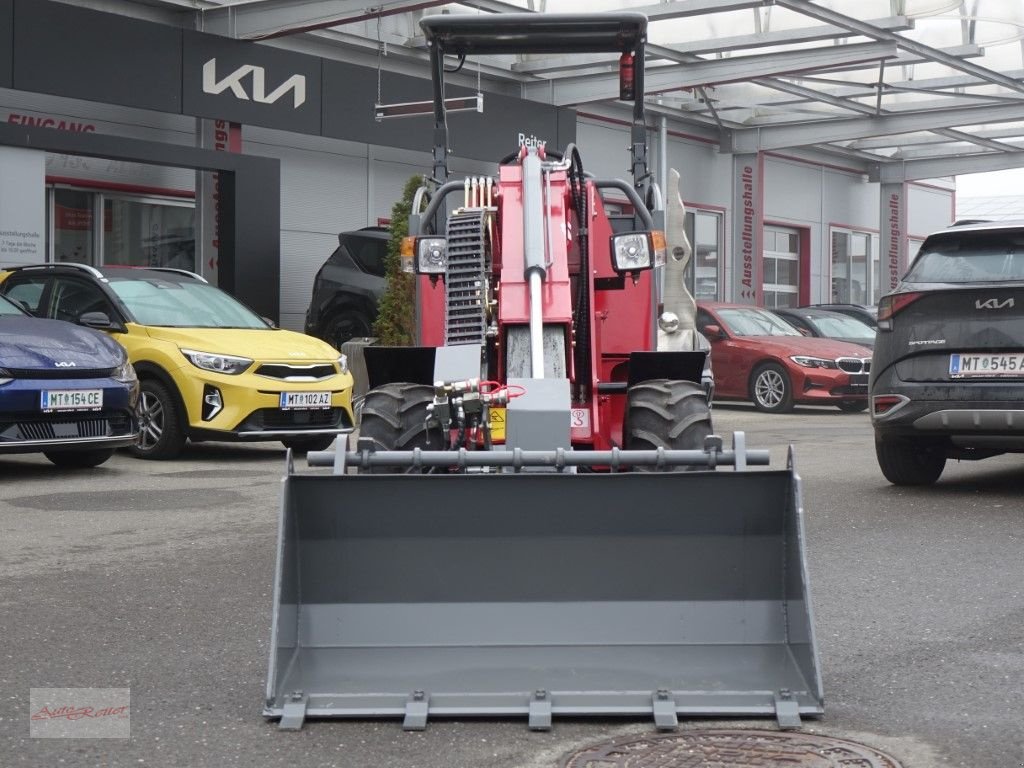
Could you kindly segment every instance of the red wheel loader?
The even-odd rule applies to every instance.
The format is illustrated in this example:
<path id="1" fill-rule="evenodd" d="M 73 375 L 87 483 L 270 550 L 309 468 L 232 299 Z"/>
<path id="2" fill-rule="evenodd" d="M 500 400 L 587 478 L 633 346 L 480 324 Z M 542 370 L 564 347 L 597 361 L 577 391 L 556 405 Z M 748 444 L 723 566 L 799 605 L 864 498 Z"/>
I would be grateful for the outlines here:
<path id="1" fill-rule="evenodd" d="M 308 454 L 309 465 L 332 465 L 334 473 L 297 472 L 289 456 L 281 513 L 270 663 L 264 714 L 291 730 L 310 717 L 401 717 L 406 729 L 422 729 L 430 716 L 525 716 L 531 728 L 544 729 L 558 715 L 649 716 L 663 729 L 675 726 L 679 715 L 771 715 L 788 728 L 824 710 L 808 592 L 799 479 L 789 458 L 786 470 L 750 469 L 769 462 L 768 451 L 749 450 L 739 432 L 728 447 L 712 431 L 704 351 L 657 351 L 659 304 L 655 273 L 666 257 L 660 195 L 648 172 L 643 87 L 646 17 L 635 12 L 579 15 L 514 14 L 428 17 L 421 22 L 430 49 L 434 96 L 434 184 L 417 194 L 402 255 L 418 276 L 418 347 L 365 349 L 368 385 L 356 448 Z M 630 152 L 632 182 L 588 174 L 579 147 L 522 146 L 499 162 L 493 177 L 450 179 L 444 90 L 446 55 L 615 52 L 620 58 L 620 97 L 634 102 Z M 622 200 L 625 214 L 609 214 L 607 198 Z"/>

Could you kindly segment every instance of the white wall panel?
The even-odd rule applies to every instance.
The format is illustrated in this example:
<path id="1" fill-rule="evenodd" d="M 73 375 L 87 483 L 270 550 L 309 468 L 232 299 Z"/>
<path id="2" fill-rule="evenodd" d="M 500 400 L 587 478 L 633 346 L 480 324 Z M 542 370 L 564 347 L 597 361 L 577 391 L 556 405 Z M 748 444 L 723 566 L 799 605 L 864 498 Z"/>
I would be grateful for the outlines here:
<path id="1" fill-rule="evenodd" d="M 310 301 L 313 279 L 318 269 L 338 245 L 337 233 L 321 233 L 286 230 L 281 233 L 281 271 L 280 322 L 282 327 L 299 331 L 303 330 L 305 313 Z"/>
<path id="2" fill-rule="evenodd" d="M 909 184 L 907 189 L 908 197 L 908 214 L 907 233 L 909 237 L 921 238 L 935 231 L 949 226 L 955 220 L 953 191 L 915 184 Z"/>

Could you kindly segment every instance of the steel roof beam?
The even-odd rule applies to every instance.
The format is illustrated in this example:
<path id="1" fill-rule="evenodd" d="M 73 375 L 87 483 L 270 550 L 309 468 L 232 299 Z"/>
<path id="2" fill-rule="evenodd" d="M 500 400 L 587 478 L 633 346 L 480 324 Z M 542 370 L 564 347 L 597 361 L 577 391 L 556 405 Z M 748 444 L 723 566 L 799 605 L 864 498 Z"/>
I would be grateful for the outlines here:
<path id="1" fill-rule="evenodd" d="M 897 43 L 900 48 L 995 84 L 1001 85 L 1011 90 L 1024 92 L 1024 82 L 1012 78 L 934 48 L 885 30 L 878 29 L 870 24 L 803 0 L 775 0 L 775 4 L 827 23 L 839 25 L 877 40 L 885 40 Z"/>
<path id="2" fill-rule="evenodd" d="M 947 145 L 943 147 L 923 147 L 919 145 L 915 147 L 902 147 L 892 155 L 892 159 L 925 159 L 941 157 L 956 157 L 965 155 L 978 156 L 978 150 L 973 147 Z M 1016 153 L 1024 150 L 1024 142 L 1002 143 L 999 151 L 1003 153 Z M 960 139 L 960 143 L 966 143 L 968 139 Z"/>
<path id="3" fill-rule="evenodd" d="M 692 62 L 684 65 L 648 68 L 645 72 L 645 89 L 648 94 L 678 90 L 706 85 L 749 80 L 766 76 L 835 67 L 857 60 L 874 61 L 895 57 L 897 47 L 891 43 L 863 43 L 843 46 L 837 46 Z M 585 75 L 523 84 L 523 97 L 559 105 L 577 104 L 617 98 L 619 89 L 618 72 Z"/>
<path id="4" fill-rule="evenodd" d="M 724 152 L 748 153 L 828 142 L 836 142 L 920 131 L 932 131 L 939 128 L 953 128 L 959 126 L 1024 120 L 1024 103 L 977 107 L 966 107 L 942 109 L 910 114 L 891 114 L 875 117 L 846 118 L 726 131 L 720 149 Z"/>
<path id="5" fill-rule="evenodd" d="M 989 153 L 978 155 L 959 155 L 955 157 L 884 162 L 871 164 L 868 171 L 869 182 L 895 183 L 982 172 L 1013 169 L 1024 167 L 1024 151 L 1012 153 Z"/>
<path id="6" fill-rule="evenodd" d="M 876 90 L 876 83 L 842 81 L 824 77 L 809 76 L 800 78 L 801 84 L 831 86 L 826 90 L 814 90 L 814 92 L 842 98 L 874 97 Z M 964 75 L 957 76 L 906 81 L 896 81 L 885 84 L 887 90 L 916 89 L 926 90 L 934 93 L 955 88 L 962 88 L 989 84 L 975 77 Z M 781 97 L 776 99 L 762 99 L 759 104 L 773 106 L 800 103 L 806 99 L 794 100 Z M 1024 70 L 1005 71 L 1003 74 L 1016 79 L 1024 79 Z M 896 66 L 894 62 L 889 66 Z"/>
<path id="7" fill-rule="evenodd" d="M 918 146 L 948 143 L 948 139 L 932 133 L 922 134 L 918 136 L 896 136 L 864 139 L 851 142 L 846 146 L 850 148 L 870 150 L 898 146 Z M 976 139 L 1009 139 L 1019 138 L 1024 139 L 1024 126 L 1014 128 L 986 129 L 976 129 L 970 134 Z"/>
<path id="8" fill-rule="evenodd" d="M 788 44 L 811 42 L 848 37 L 858 34 L 833 25 L 824 25 L 800 30 L 792 30 L 728 37 L 677 45 L 652 46 L 649 50 L 656 49 L 691 56 Z M 581 56 L 553 56 L 512 64 L 512 70 L 529 74 L 540 74 L 581 69 L 606 63 L 614 63 L 613 59 L 600 55 Z M 902 16 L 875 20 L 870 23 L 889 30 L 904 30 L 913 29 L 913 20 Z M 656 56 L 649 54 L 648 61 L 655 60 Z"/>
<path id="9" fill-rule="evenodd" d="M 774 4 L 775 0 L 673 0 L 673 2 L 653 4 L 645 6 L 629 7 L 628 11 L 642 13 L 647 16 L 650 22 L 666 19 L 673 19 L 692 16 L 770 6 Z"/>
<path id="10" fill-rule="evenodd" d="M 860 35 L 859 33 L 833 25 L 824 25 L 801 29 L 783 30 L 756 34 L 716 38 L 683 44 L 667 44 L 662 47 L 681 53 L 696 55 L 783 45 L 842 39 Z M 879 19 L 867 22 L 882 29 L 893 31 L 906 31 L 914 28 L 914 20 L 904 16 Z"/>
<path id="11" fill-rule="evenodd" d="M 366 0 L 255 0 L 251 2 L 199 10 L 202 30 L 246 40 L 264 40 L 422 9 L 446 4 L 446 0 L 378 0 L 376 5 L 369 7 Z"/>

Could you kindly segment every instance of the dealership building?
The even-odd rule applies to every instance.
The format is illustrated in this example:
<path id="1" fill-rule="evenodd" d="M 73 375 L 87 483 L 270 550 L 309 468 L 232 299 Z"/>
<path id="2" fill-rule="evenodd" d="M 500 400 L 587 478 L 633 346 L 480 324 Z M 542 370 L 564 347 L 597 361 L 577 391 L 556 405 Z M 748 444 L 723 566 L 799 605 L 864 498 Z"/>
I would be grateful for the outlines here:
<path id="1" fill-rule="evenodd" d="M 344 0 L 295 3 L 267 0 L 228 7 L 216 2 L 0 0 L 0 266 L 61 261 L 175 267 L 198 272 L 288 328 L 301 329 L 315 273 L 344 231 L 386 224 L 408 178 L 431 174 L 433 123 L 430 113 L 393 119 L 382 106 L 430 100 L 429 66 L 418 19 L 435 12 L 525 12 L 529 3 L 388 2 L 372 10 Z M 695 296 L 772 307 L 834 301 L 872 304 L 894 284 L 927 234 L 952 222 L 955 209 L 954 175 L 1021 165 L 1016 136 L 1024 136 L 1024 88 L 1003 72 L 1022 69 L 1018 43 L 1015 66 L 988 61 L 980 34 L 922 3 L 920 17 L 885 0 L 869 23 L 802 0 L 780 0 L 770 17 L 760 3 L 700 1 L 700 16 L 675 3 L 635 6 L 649 15 L 647 124 L 652 169 L 664 190 L 670 169 L 677 169 L 695 258 L 689 284 Z M 618 99 L 616 60 L 551 56 L 468 58 L 446 94 L 483 107 L 449 114 L 452 175 L 494 175 L 497 162 L 524 143 L 579 147 L 585 170 L 597 176 L 628 178 L 630 109 Z M 957 23 L 958 45 L 907 33 L 941 19 Z M 571 3 L 551 3 L 549 10 L 572 11 Z"/>

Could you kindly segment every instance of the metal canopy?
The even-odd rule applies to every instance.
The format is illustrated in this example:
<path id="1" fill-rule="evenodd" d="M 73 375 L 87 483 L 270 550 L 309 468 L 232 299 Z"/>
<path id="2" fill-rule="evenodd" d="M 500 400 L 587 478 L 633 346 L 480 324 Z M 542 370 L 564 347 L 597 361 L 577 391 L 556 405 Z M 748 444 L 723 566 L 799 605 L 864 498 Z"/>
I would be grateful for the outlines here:
<path id="1" fill-rule="evenodd" d="M 354 58 L 379 60 L 381 68 L 409 70 L 409 61 L 422 61 L 424 77 L 430 72 L 421 18 L 438 14 L 489 14 L 607 12 L 611 21 L 624 13 L 642 13 L 648 17 L 647 75 L 649 116 L 668 118 L 670 128 L 719 140 L 723 152 L 785 151 L 818 153 L 841 158 L 844 164 L 886 181 L 943 176 L 1024 165 L 1024 2 L 1003 0 L 663 0 L 587 0 L 466 0 L 459 4 L 429 0 L 379 0 L 373 5 L 357 0 L 96 0 L 98 5 L 123 12 L 127 5 L 151 15 L 157 10 L 183 25 L 238 38 Z M 576 49 L 567 39 L 565 48 L 515 55 L 496 50 L 469 52 L 463 78 L 484 80 L 484 88 L 613 117 L 619 111 L 628 122 L 629 106 L 617 101 L 617 54 L 565 55 Z"/>

